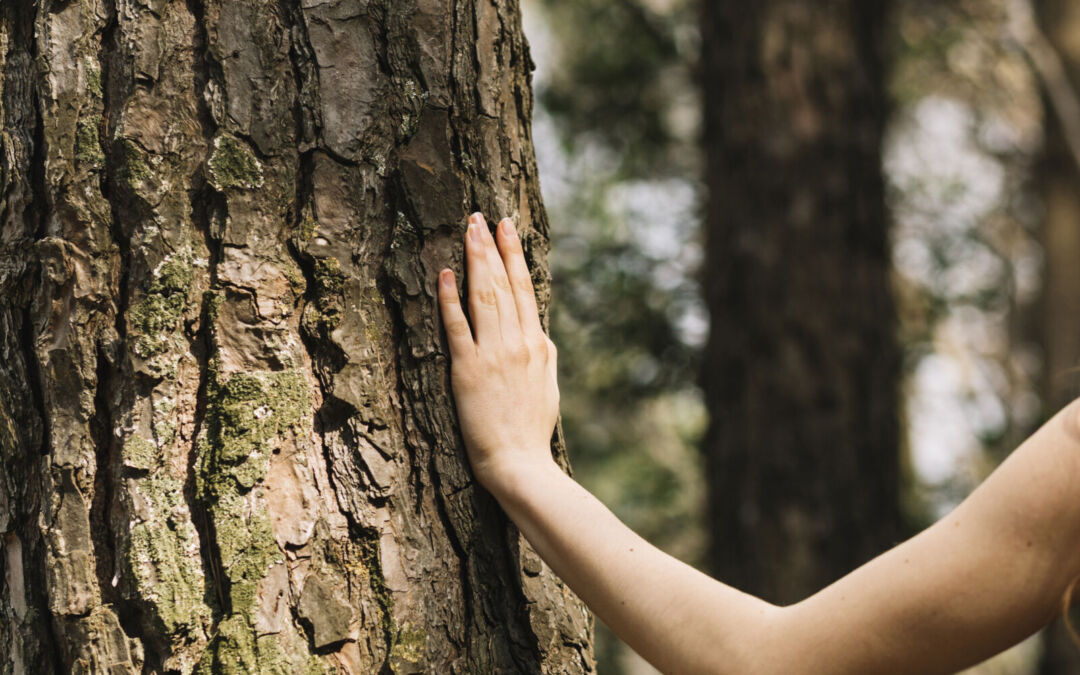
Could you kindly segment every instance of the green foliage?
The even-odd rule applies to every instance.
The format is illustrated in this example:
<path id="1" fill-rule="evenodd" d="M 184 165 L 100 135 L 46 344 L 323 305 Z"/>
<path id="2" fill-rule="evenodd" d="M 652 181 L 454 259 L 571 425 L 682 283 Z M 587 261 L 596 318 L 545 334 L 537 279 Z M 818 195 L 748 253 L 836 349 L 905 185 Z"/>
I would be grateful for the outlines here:
<path id="1" fill-rule="evenodd" d="M 1043 137 L 1043 116 L 1038 81 L 1010 34 L 1008 2 L 904 0 L 896 14 L 896 54 L 890 87 L 897 104 L 885 150 L 885 165 L 892 216 L 896 290 L 905 358 L 912 467 L 904 506 L 913 530 L 928 525 L 958 502 L 1037 424 L 1037 367 L 1016 338 L 1031 332 L 1023 324 L 1031 317 L 1042 257 L 1035 232 L 1037 214 L 1030 207 L 1030 171 Z M 952 450 L 933 449 L 953 455 L 955 469 L 928 477 L 918 462 L 934 444 L 924 430 L 946 425 L 971 430 Z"/>
<path id="2" fill-rule="evenodd" d="M 542 0 L 542 6 L 559 40 L 555 46 L 557 66 L 548 80 L 537 83 L 538 100 L 543 108 L 558 119 L 564 131 L 564 141 L 569 148 L 582 136 L 594 137 L 615 151 L 625 175 L 648 175 L 667 171 L 682 164 L 676 150 L 685 140 L 671 122 L 672 107 L 694 92 L 689 66 L 695 58 L 696 41 L 693 28 L 695 3 L 685 0 L 668 3 L 664 10 L 653 9 L 654 4 L 638 0 L 611 1 L 601 0 Z"/>

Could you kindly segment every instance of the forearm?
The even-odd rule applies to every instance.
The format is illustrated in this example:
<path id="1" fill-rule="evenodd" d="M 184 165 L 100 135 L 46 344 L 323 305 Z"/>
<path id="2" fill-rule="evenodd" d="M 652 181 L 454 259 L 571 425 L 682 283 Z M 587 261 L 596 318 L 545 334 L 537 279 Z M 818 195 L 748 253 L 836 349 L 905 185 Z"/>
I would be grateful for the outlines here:
<path id="1" fill-rule="evenodd" d="M 870 562 L 805 601 L 785 610 L 788 658 L 804 663 L 814 673 L 950 673 L 974 664 L 1028 636 L 1060 612 L 1065 589 L 1080 572 L 1080 502 L 1075 491 L 1080 475 L 1080 428 L 1076 403 L 1055 416 L 1006 460 L 965 502 L 931 528 Z"/>
<path id="2" fill-rule="evenodd" d="M 620 638 L 664 673 L 754 673 L 765 660 L 753 645 L 777 618 L 779 608 L 720 583 L 652 546 L 616 518 L 603 504 L 551 462 L 539 466 L 505 472 L 500 479 L 488 482 L 488 487 L 542 558 Z"/>
<path id="3" fill-rule="evenodd" d="M 1080 570 L 1076 543 L 1080 538 L 1080 506 L 1074 492 L 1080 472 L 1080 440 L 1076 404 L 1053 419 L 1021 448 L 959 508 L 922 534 L 889 551 L 809 599 L 781 609 L 718 582 L 655 549 L 623 525 L 607 508 L 553 464 L 501 473 L 502 478 L 485 483 L 538 552 L 603 621 L 640 654 L 666 673 L 949 673 L 975 663 L 1029 635 L 1058 612 L 1063 591 Z"/>

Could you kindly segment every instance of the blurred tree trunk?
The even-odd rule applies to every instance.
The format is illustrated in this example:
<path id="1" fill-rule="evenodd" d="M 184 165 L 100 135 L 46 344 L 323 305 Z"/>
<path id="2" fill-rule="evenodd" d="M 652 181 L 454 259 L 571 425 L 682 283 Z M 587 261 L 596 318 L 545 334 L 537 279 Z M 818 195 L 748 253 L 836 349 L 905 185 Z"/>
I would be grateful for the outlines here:
<path id="1" fill-rule="evenodd" d="M 703 2 L 706 178 L 708 184 L 706 295 L 712 318 L 703 377 L 711 420 L 706 440 L 712 567 L 719 578 L 774 602 L 789 603 L 805 597 L 894 543 L 900 534 L 898 387 L 900 356 L 896 338 L 881 160 L 882 135 L 887 112 L 883 41 L 887 2 L 773 0 L 751 3 Z"/>
<path id="2" fill-rule="evenodd" d="M 1063 131 L 1059 111 L 1054 105 L 1048 103 L 1044 154 L 1037 172 L 1037 186 L 1041 193 L 1045 211 L 1041 234 L 1045 256 L 1041 338 L 1045 356 L 1043 397 L 1047 414 L 1051 414 L 1080 394 L 1080 374 L 1074 370 L 1080 365 L 1080 180 L 1079 157 L 1072 154 Z M 1080 4 L 1066 0 L 1039 0 L 1036 4 L 1038 20 L 1048 41 L 1063 63 L 1067 80 L 1056 85 L 1071 88 L 1074 97 L 1080 90 Z M 1069 675 L 1080 672 L 1080 652 L 1069 636 L 1062 621 L 1056 621 L 1046 632 L 1045 652 L 1039 671 L 1041 675 Z"/>
<path id="3" fill-rule="evenodd" d="M 20 0 L 0 4 L 0 543 L 0 672 L 353 672 L 584 672 L 592 669 L 588 615 L 472 480 L 457 434 L 432 283 L 441 265 L 460 266 L 463 218 L 473 208 L 521 218 L 539 286 L 546 297 L 547 222 L 539 194 L 531 138 L 530 58 L 516 2 L 459 0 L 297 2 L 293 0 Z"/>

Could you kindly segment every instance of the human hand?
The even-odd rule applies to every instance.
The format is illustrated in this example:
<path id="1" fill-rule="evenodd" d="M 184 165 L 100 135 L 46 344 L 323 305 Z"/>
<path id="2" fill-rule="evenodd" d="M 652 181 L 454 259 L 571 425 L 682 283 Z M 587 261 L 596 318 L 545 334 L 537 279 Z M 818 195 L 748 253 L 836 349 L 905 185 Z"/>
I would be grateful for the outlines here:
<path id="1" fill-rule="evenodd" d="M 465 238 L 466 264 L 471 328 L 461 306 L 452 270 L 442 269 L 437 289 L 451 356 L 451 381 L 463 437 L 475 475 L 486 488 L 495 494 L 520 471 L 553 464 L 549 443 L 558 415 L 559 395 L 556 374 L 556 349 L 540 325 L 531 278 L 513 222 L 507 218 L 498 223 L 497 245 L 480 213 L 471 214 Z"/>

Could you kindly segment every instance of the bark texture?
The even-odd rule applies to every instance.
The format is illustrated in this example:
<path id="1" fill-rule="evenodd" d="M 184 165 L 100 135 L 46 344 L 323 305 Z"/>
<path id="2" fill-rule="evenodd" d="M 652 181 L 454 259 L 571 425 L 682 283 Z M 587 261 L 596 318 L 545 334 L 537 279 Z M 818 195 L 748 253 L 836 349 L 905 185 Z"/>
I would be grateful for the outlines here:
<path id="1" fill-rule="evenodd" d="M 433 282 L 442 265 L 460 268 L 464 216 L 475 209 L 518 218 L 545 309 L 547 229 L 531 142 L 530 58 L 516 0 L 19 0 L 0 4 L 0 541 L 0 673 L 135 672 L 563 673 L 592 671 L 589 614 L 540 560 L 471 477 L 456 428 Z"/>
<path id="2" fill-rule="evenodd" d="M 776 602 L 793 602 L 812 593 L 894 543 L 900 531 L 898 385 L 900 359 L 889 280 L 890 263 L 881 168 L 881 141 L 887 111 L 882 52 L 886 4 L 847 0 L 771 0 L 751 4 L 731 1 L 703 3 L 703 66 L 708 190 L 706 299 L 712 316 L 703 377 L 711 420 L 705 443 L 708 470 L 710 557 L 714 572 L 723 580 Z"/>
<path id="3" fill-rule="evenodd" d="M 1044 351 L 1045 386 L 1042 393 L 1047 414 L 1058 410 L 1080 394 L 1080 317 L 1080 169 L 1080 157 L 1071 152 L 1062 129 L 1061 110 L 1048 99 L 1044 155 L 1037 172 L 1037 184 L 1042 198 L 1044 213 L 1041 234 L 1044 253 L 1044 284 L 1041 312 L 1040 340 Z M 1046 37 L 1063 62 L 1065 82 L 1054 82 L 1054 86 L 1070 88 L 1074 97 L 1080 94 L 1080 5 L 1064 0 L 1039 0 L 1035 3 L 1039 22 Z M 1038 671 L 1040 675 L 1064 675 L 1080 672 L 1080 652 L 1063 621 L 1058 621 L 1047 628 L 1043 658 Z"/>

